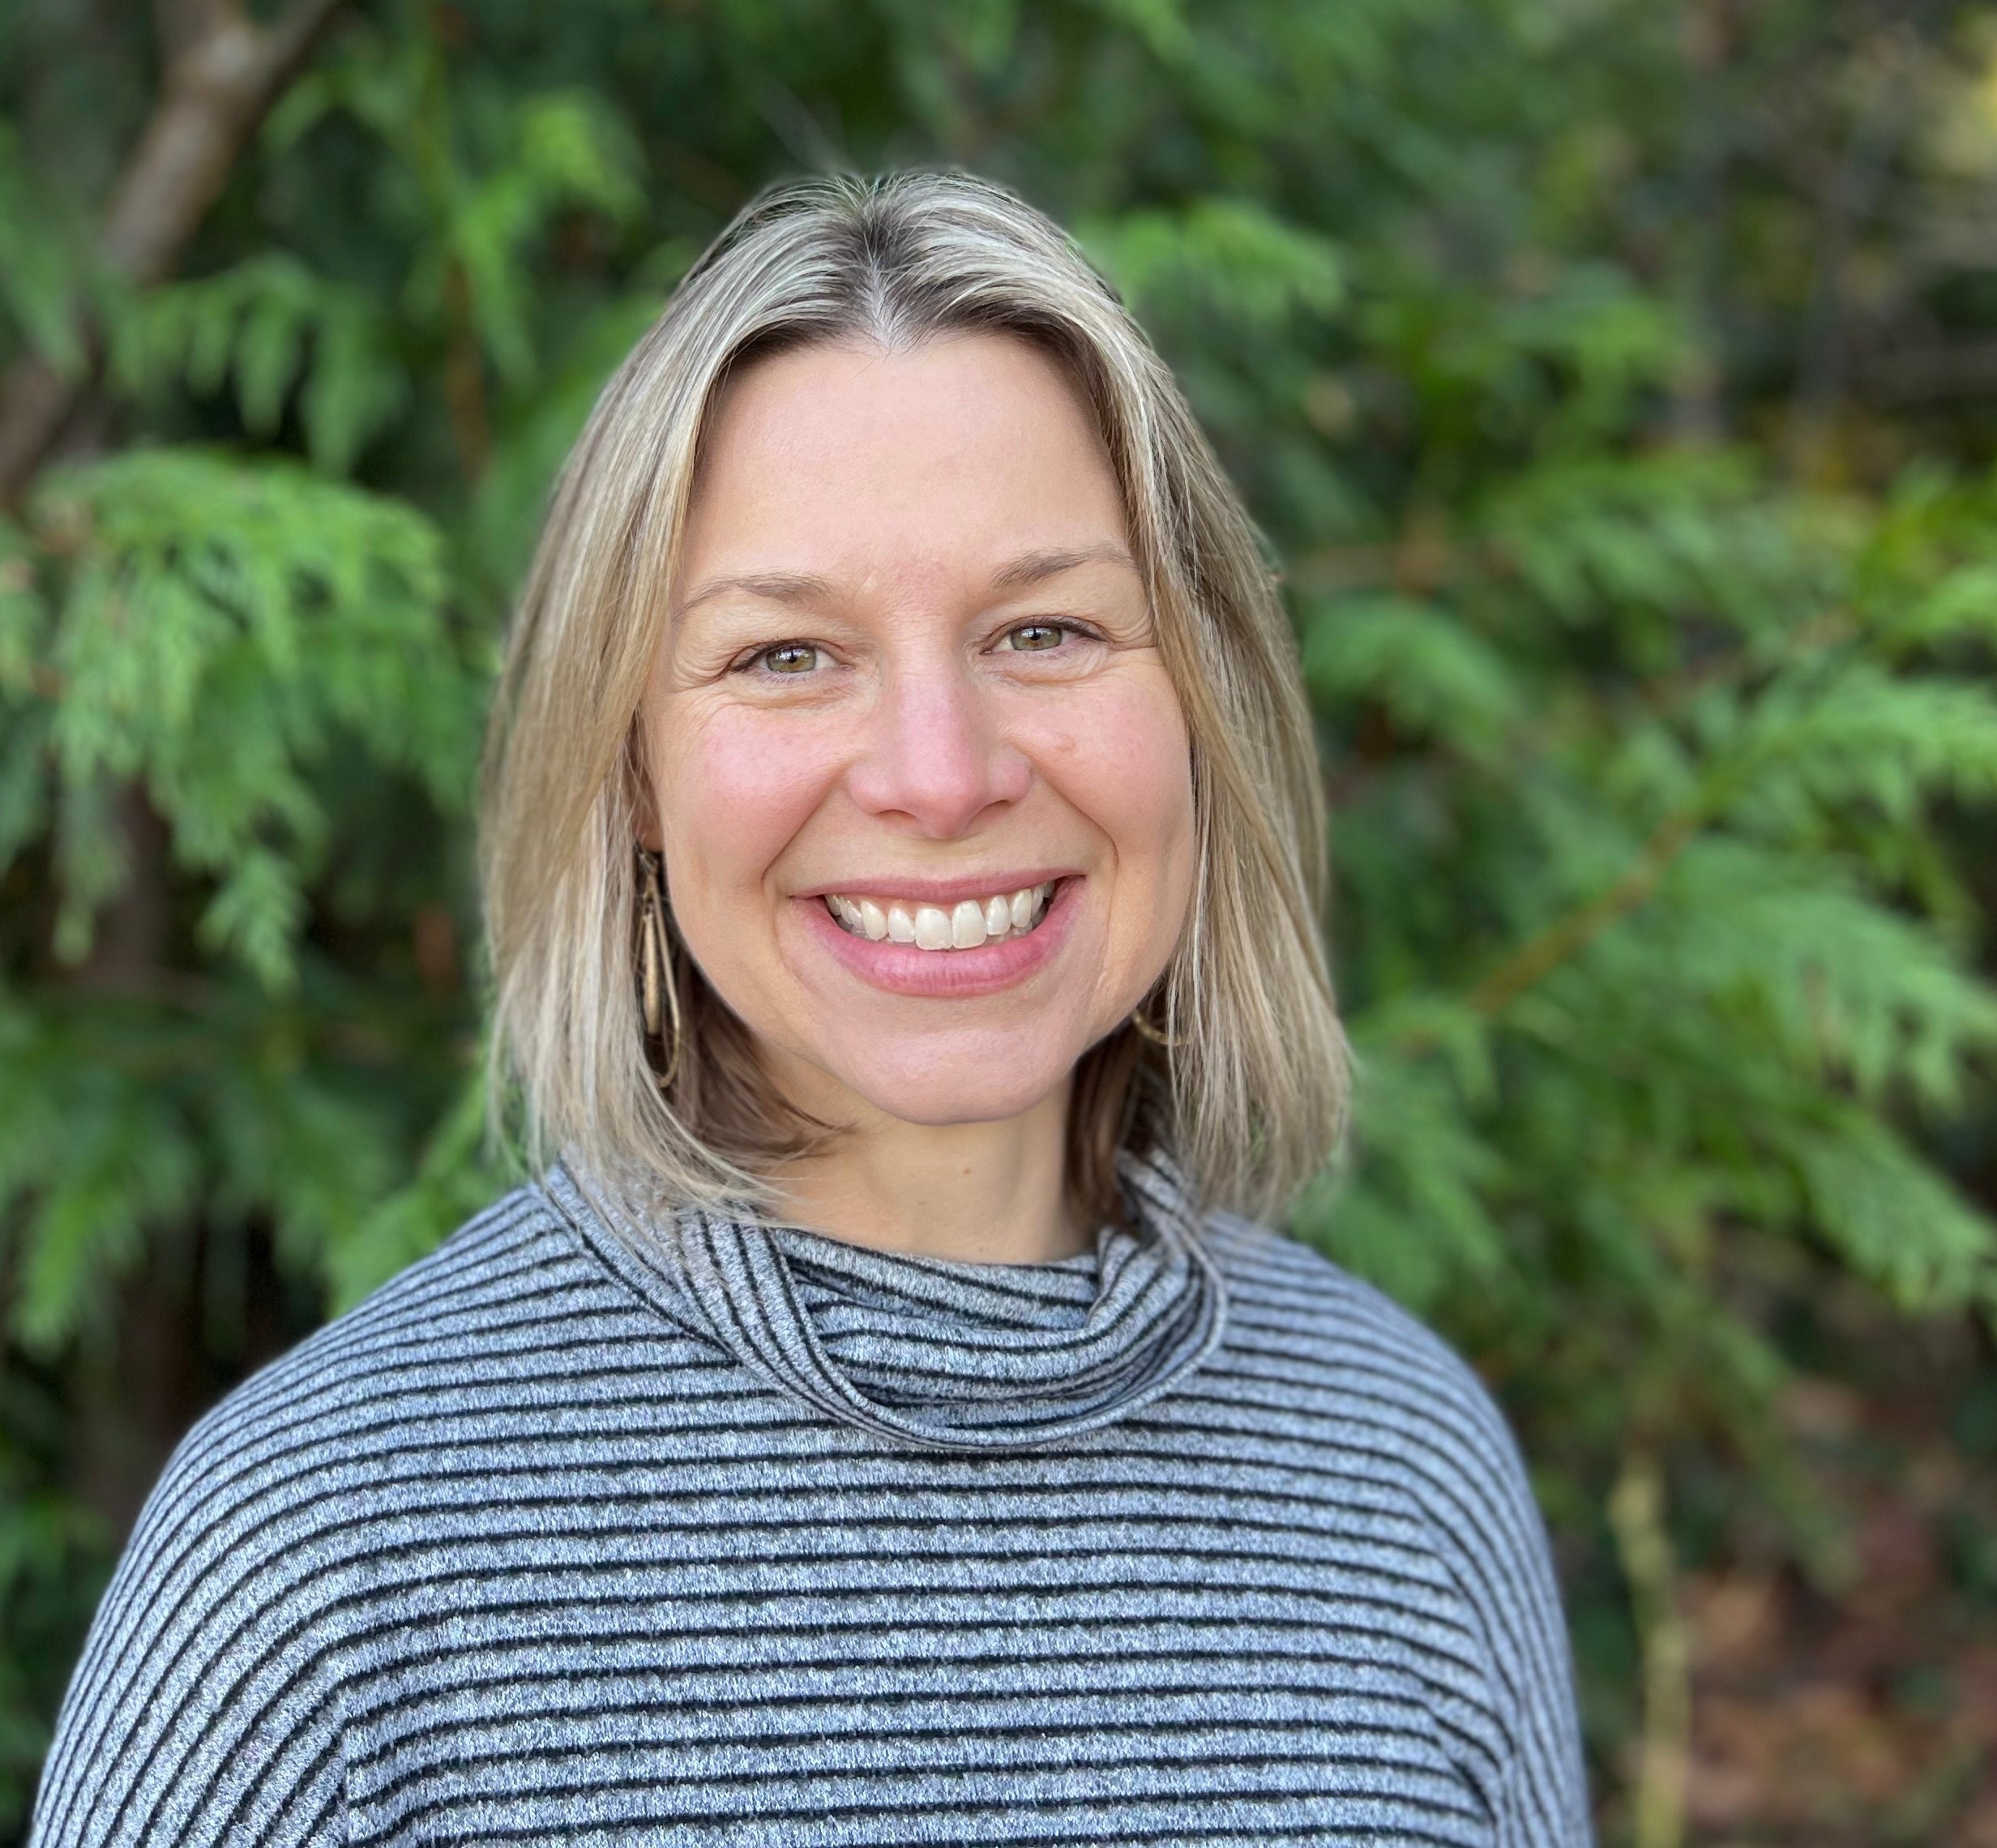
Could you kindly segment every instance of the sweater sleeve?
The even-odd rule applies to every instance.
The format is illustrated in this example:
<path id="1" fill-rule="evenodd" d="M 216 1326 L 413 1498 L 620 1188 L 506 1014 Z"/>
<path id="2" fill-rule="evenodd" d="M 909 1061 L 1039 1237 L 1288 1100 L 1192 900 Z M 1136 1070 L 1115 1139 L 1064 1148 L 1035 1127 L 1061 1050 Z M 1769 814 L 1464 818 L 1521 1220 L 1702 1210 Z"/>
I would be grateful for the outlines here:
<path id="1" fill-rule="evenodd" d="M 1470 1611 L 1486 1653 L 1490 1714 L 1503 1747 L 1495 1768 L 1482 1768 L 1499 1848 L 1588 1848 L 1592 1835 L 1570 1644 L 1546 1529 L 1513 1432 L 1491 1394 L 1466 1362 L 1431 1336 L 1438 1355 L 1436 1448 L 1444 1467 L 1422 1473 L 1420 1493 L 1439 1547 Z"/>
<path id="2" fill-rule="evenodd" d="M 303 1416 L 291 1422 L 269 1415 L 283 1383 L 266 1375 L 226 1400 L 184 1439 L 148 1501 L 98 1611 L 62 1705 L 30 1828 L 29 1848 L 274 1847 L 346 1842 L 339 1624 L 351 1600 L 325 1482 L 328 1459 Z"/>

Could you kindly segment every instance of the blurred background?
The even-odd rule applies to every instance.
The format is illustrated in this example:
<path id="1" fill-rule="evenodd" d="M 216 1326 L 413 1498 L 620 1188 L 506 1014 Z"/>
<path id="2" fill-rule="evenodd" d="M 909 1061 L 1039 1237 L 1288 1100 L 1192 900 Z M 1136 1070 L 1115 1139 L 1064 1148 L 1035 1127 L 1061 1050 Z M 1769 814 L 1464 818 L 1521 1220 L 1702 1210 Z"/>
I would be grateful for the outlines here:
<path id="1" fill-rule="evenodd" d="M 507 1183 L 481 1141 L 479 954 L 469 853 L 477 729 L 502 627 L 554 470 L 601 383 L 699 249 L 761 184 L 804 170 L 954 162 L 1007 182 L 1070 224 L 1172 361 L 1282 565 L 1320 722 L 1335 858 L 1334 959 L 1363 1075 L 1351 1156 L 1304 1197 L 1293 1229 L 1412 1304 L 1473 1356 L 1520 1430 L 1564 1573 L 1606 1848 L 1997 1847 L 1997 5 L 1985 0 L 5 0 L 0 58 L 0 1840 L 18 1838 L 66 1677 L 123 1536 L 171 1445 L 228 1386 L 424 1251 Z"/>

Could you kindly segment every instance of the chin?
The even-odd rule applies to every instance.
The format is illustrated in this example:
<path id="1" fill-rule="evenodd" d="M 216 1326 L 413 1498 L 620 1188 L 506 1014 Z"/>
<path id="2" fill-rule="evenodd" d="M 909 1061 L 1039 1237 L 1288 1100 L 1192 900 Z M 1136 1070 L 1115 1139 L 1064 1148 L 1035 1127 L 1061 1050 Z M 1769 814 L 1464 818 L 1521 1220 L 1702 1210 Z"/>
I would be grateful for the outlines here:
<path id="1" fill-rule="evenodd" d="M 930 1127 L 1003 1121 L 1023 1115 L 1041 1104 L 1070 1077 L 1075 1061 L 1034 1059 L 1022 1062 L 1006 1050 L 994 1048 L 980 1052 L 965 1050 L 947 1060 L 912 1059 L 904 1066 L 896 1060 L 875 1061 L 865 1073 L 828 1065 L 832 1075 L 870 1106 L 895 1119 Z"/>

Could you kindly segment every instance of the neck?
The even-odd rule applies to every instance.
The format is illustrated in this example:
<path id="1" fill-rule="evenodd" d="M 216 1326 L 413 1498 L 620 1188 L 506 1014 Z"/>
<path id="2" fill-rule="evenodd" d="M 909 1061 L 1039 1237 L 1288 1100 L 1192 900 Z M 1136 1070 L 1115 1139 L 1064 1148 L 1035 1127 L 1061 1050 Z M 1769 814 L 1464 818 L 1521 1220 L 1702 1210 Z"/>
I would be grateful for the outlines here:
<path id="1" fill-rule="evenodd" d="M 1043 1263 L 1091 1249 L 1093 1234 L 1068 1200 L 1066 1185 L 1066 1140 L 1069 1086 L 1064 1084 L 1024 1114 L 998 1121 L 931 1127 L 870 1113 L 840 1136 L 827 1150 L 772 1173 L 785 1217 L 799 1226 L 864 1246 L 972 1263 Z M 845 1107 L 801 1097 L 798 1101 L 821 1117 L 853 1122 L 852 1099 L 842 1098 Z"/>

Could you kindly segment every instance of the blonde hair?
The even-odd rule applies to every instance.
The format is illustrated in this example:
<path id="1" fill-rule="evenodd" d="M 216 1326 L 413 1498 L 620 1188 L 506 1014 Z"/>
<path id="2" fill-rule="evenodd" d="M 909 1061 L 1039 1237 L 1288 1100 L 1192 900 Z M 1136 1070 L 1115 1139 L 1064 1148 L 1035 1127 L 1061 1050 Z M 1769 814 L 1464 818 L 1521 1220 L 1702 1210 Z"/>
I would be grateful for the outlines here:
<path id="1" fill-rule="evenodd" d="M 663 631 L 703 421 L 723 379 L 763 354 L 815 343 L 862 340 L 894 352 L 947 333 L 988 331 L 1030 340 L 1066 367 L 1094 413 L 1122 490 L 1133 545 L 1191 736 L 1199 872 L 1186 928 L 1148 1010 L 1167 1046 L 1124 1025 L 1084 1056 L 1070 1106 L 1071 1187 L 1097 1213 L 1119 1214 L 1114 1164 L 1120 1149 L 1168 1153 L 1207 1204 L 1270 1217 L 1333 1151 L 1347 1119 L 1350 1056 L 1334 1004 L 1320 927 L 1326 849 L 1315 751 L 1289 626 L 1253 528 L 1166 368 L 1115 294 L 1049 219 L 997 186 L 961 174 L 924 173 L 793 182 L 752 201 L 695 265 L 601 394 L 562 475 L 511 632 L 488 742 L 480 868 L 496 1002 L 491 1045 L 495 1094 L 517 1099 L 532 1161 L 552 1145 L 592 1172 L 635 1182 L 667 1204 L 767 1199 L 759 1170 L 820 1146 L 833 1131 L 792 1112 L 763 1076 L 746 1032 L 671 936 L 685 1040 L 669 1088 L 656 1082 L 635 984 L 636 806 L 646 787 L 633 744 L 635 718 Z"/>

